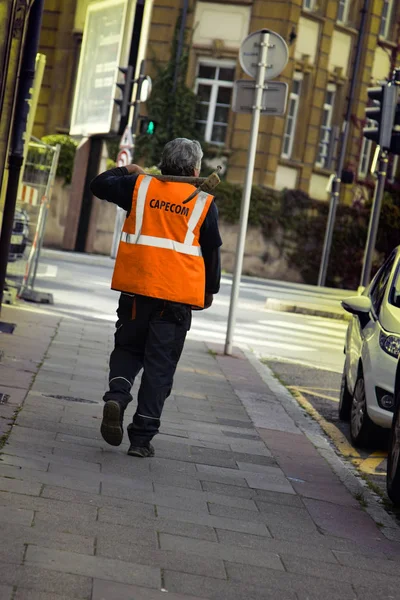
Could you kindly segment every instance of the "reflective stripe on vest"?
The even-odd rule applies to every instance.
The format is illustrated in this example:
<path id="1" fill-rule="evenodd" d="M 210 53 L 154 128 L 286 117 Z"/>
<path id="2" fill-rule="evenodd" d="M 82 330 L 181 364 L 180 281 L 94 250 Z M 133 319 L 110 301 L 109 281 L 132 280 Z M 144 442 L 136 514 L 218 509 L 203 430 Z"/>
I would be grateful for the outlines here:
<path id="1" fill-rule="evenodd" d="M 174 250 L 179 253 L 202 257 L 201 247 L 192 245 L 195 239 L 194 231 L 201 217 L 209 195 L 201 191 L 196 197 L 196 201 L 192 213 L 188 222 L 188 230 L 183 243 L 170 239 L 152 236 L 142 235 L 142 229 L 146 198 L 148 190 L 152 177 L 146 175 L 141 182 L 138 190 L 136 208 L 135 233 L 133 234 L 122 232 L 121 237 L 121 241 L 129 244 L 134 244 Z"/>

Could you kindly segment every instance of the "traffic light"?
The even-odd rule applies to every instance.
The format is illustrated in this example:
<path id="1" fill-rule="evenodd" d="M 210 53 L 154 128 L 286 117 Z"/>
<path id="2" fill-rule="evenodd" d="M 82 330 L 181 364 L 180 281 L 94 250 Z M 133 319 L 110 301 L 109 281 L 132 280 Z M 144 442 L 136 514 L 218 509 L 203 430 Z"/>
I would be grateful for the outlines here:
<path id="1" fill-rule="evenodd" d="M 125 81 L 122 83 L 116 83 L 117 87 L 122 91 L 122 97 L 118 99 L 114 99 L 114 101 L 120 108 L 120 116 L 125 118 L 128 114 L 129 110 L 132 90 L 133 78 L 133 69 L 132 65 L 127 67 L 118 67 L 118 70 L 125 75 Z"/>
<path id="2" fill-rule="evenodd" d="M 140 134 L 143 135 L 154 135 L 156 130 L 157 123 L 153 120 L 146 117 L 142 117 L 140 121 Z"/>
<path id="3" fill-rule="evenodd" d="M 377 124 L 364 128 L 363 133 L 364 137 L 377 143 L 383 149 L 389 149 L 391 145 L 391 141 L 396 111 L 398 92 L 398 86 L 392 83 L 386 83 L 381 86 L 368 89 L 368 97 L 370 101 L 370 105 L 366 108 L 365 112 L 366 120 L 373 121 Z"/>
<path id="4" fill-rule="evenodd" d="M 395 115 L 394 125 L 392 133 L 392 136 L 390 148 L 390 152 L 395 155 L 400 155 L 400 97 L 398 103 L 397 103 Z"/>

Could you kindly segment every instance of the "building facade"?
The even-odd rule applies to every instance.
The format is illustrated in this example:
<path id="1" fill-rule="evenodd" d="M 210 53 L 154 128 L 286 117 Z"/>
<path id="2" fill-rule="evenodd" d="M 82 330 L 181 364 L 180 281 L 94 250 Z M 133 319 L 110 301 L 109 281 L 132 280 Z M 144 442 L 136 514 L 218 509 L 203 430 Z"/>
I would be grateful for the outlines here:
<path id="1" fill-rule="evenodd" d="M 233 182 L 244 182 L 251 116 L 233 113 L 230 109 L 234 79 L 246 78 L 239 64 L 238 51 L 243 38 L 253 31 L 267 28 L 280 34 L 289 44 L 290 61 L 279 79 L 289 84 L 289 99 L 285 117 L 261 117 L 254 183 L 279 189 L 286 187 L 300 189 L 317 199 L 326 199 L 329 177 L 335 167 L 336 140 L 339 135 L 345 113 L 355 51 L 364 0 L 223 0 L 211 2 L 191 1 L 187 26 L 193 36 L 188 84 L 197 92 L 200 112 L 199 128 L 207 142 L 218 145 L 227 157 L 227 178 Z M 372 142 L 363 141 L 362 130 L 368 87 L 388 77 L 395 65 L 400 42 L 400 4 L 395 0 L 371 0 L 363 42 L 361 66 L 356 76 L 357 82 L 346 166 L 355 173 L 356 181 L 362 186 L 368 176 L 373 151 Z M 160 62 L 167 59 L 177 17 L 182 6 L 182 0 L 155 0 L 147 59 Z M 350 202 L 352 192 L 347 192 Z"/>
<path id="2" fill-rule="evenodd" d="M 335 167 L 336 143 L 346 110 L 350 81 L 364 0 L 154 0 L 146 57 L 149 74 L 156 74 L 155 64 L 169 60 L 176 24 L 185 2 L 188 7 L 186 29 L 191 45 L 187 84 L 196 92 L 199 106 L 198 130 L 207 142 L 216 146 L 227 162 L 227 180 L 240 183 L 244 181 L 251 116 L 233 113 L 231 107 L 233 84 L 236 79 L 246 78 L 239 64 L 238 55 L 242 40 L 251 32 L 264 28 L 276 31 L 288 42 L 290 55 L 289 63 L 279 79 L 289 84 L 289 97 L 286 115 L 282 117 L 262 117 L 258 143 L 254 183 L 278 189 L 297 188 L 317 199 L 327 199 L 327 183 Z M 41 95 L 34 133 L 38 135 L 68 131 L 74 86 L 86 9 L 91 0 L 46 0 L 40 51 L 48 56 L 45 79 Z M 352 113 L 346 168 L 354 172 L 357 186 L 346 186 L 345 197 L 350 203 L 368 180 L 374 150 L 371 142 L 363 140 L 362 132 L 368 87 L 388 78 L 394 66 L 400 65 L 400 3 L 396 0 L 370 0 L 360 68 L 357 74 L 356 95 Z"/>

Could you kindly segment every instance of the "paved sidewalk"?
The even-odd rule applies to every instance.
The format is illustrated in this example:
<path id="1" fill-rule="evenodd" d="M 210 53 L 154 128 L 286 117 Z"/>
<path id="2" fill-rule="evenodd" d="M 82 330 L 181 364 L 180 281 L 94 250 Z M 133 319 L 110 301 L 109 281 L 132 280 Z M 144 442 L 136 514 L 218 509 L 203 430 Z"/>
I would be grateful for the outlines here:
<path id="1" fill-rule="evenodd" d="M 5 308 L 1 316 L 19 324 L 14 335 L 0 338 L 5 354 L 0 362 L 0 392 L 9 389 L 11 406 L 16 407 L 26 398 L 0 458 L 0 600 L 208 600 L 383 600 L 399 598 L 400 537 L 395 523 L 365 494 L 369 510 L 382 522 L 378 525 L 354 497 L 363 489 L 344 467 L 319 432 L 265 368 L 242 354 L 235 358 L 221 357 L 200 341 L 188 343 L 176 377 L 174 390 L 164 413 L 162 432 L 155 440 L 156 458 L 140 460 L 126 456 L 127 437 L 119 449 L 106 446 L 99 434 L 102 407 L 101 398 L 106 385 L 108 356 L 113 340 L 113 327 L 107 323 L 61 320 L 18 308 Z M 341 481 L 345 478 L 353 493 Z M 128 410 L 127 420 L 135 408 Z"/>

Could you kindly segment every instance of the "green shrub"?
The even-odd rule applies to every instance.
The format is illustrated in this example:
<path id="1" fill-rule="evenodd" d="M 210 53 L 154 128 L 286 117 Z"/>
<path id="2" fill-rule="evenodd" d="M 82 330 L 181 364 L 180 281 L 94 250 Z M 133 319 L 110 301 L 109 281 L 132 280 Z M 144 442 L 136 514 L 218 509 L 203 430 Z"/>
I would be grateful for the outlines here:
<path id="1" fill-rule="evenodd" d="M 288 261 L 289 265 L 299 272 L 305 283 L 317 284 L 330 203 L 311 199 L 306 193 L 296 190 L 286 190 L 280 191 L 254 186 L 252 192 L 249 216 L 249 225 L 261 226 L 265 237 L 274 241 L 281 255 Z M 359 208 L 341 205 L 338 206 L 327 277 L 327 285 L 356 290 L 359 284 L 371 210 L 371 202 L 364 207 Z M 386 193 L 382 207 L 376 248 L 378 255 L 373 266 L 374 272 L 393 248 L 400 244 L 400 199 L 398 193 Z M 232 224 L 239 222 L 242 191 L 242 186 L 222 181 L 214 192 L 221 219 Z"/>
<path id="2" fill-rule="evenodd" d="M 78 143 L 68 135 L 58 134 L 51 135 L 45 136 L 42 139 L 43 142 L 51 146 L 54 146 L 59 143 L 61 146 L 60 156 L 57 171 L 57 176 L 64 178 L 66 184 L 71 183 L 74 161 L 76 150 Z"/>

